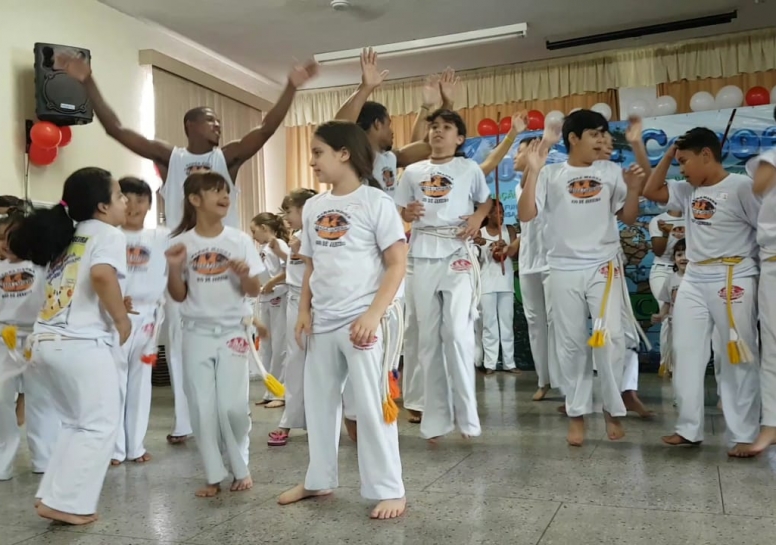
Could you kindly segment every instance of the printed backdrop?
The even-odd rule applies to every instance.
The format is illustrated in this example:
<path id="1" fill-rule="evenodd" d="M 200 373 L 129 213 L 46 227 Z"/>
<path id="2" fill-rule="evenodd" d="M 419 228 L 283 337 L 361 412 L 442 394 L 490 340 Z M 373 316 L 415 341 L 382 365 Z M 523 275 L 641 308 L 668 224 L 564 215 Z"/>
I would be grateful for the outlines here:
<path id="1" fill-rule="evenodd" d="M 648 353 L 642 345 L 641 362 L 657 369 L 659 362 L 659 328 L 650 323 L 651 315 L 658 311 L 658 306 L 649 289 L 649 274 L 654 258 L 651 248 L 648 228 L 651 218 L 664 211 L 659 205 L 643 199 L 641 206 L 641 215 L 633 226 L 620 225 L 622 245 L 627 258 L 626 275 L 633 308 L 652 345 L 652 350 Z M 747 160 L 764 150 L 776 146 L 776 125 L 773 105 L 738 109 L 723 149 L 723 163 L 728 171 L 743 174 Z M 670 145 L 689 129 L 700 126 L 712 129 L 722 138 L 733 110 L 720 110 L 645 119 L 643 135 L 652 166 L 657 165 Z M 504 207 L 505 222 L 512 225 L 517 223 L 517 200 L 519 193 L 519 174 L 514 172 L 514 156 L 521 140 L 534 136 L 541 136 L 542 132 L 527 132 L 520 135 L 498 168 L 500 199 Z M 517 274 L 515 274 L 516 298 L 515 328 L 517 361 L 524 368 L 532 367 L 532 363 Z M 628 122 L 612 122 L 610 126 L 615 148 L 612 160 L 627 168 L 635 161 L 624 134 Z M 496 144 L 496 137 L 477 137 L 468 139 L 463 146 L 466 156 L 482 163 Z M 566 161 L 568 151 L 561 142 L 550 152 L 548 163 Z M 674 161 L 669 177 L 680 178 L 679 165 Z M 487 177 L 491 192 L 495 197 L 495 173 Z"/>

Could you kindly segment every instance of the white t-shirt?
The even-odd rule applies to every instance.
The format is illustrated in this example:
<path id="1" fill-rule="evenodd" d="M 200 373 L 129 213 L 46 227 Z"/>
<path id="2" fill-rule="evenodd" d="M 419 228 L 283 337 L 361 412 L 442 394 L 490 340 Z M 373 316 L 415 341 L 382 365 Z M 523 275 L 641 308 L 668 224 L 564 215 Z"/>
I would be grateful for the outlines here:
<path id="1" fill-rule="evenodd" d="M 145 229 L 138 231 L 122 230 L 126 238 L 127 280 L 124 295 L 132 298 L 133 309 L 141 314 L 147 311 L 152 312 L 164 295 L 167 285 L 167 263 L 165 253 L 170 244 L 170 230 L 164 227 L 160 227 L 156 229 Z"/>
<path id="2" fill-rule="evenodd" d="M 184 189 L 184 182 L 190 174 L 199 170 L 209 170 L 217 173 L 224 177 L 230 187 L 230 205 L 228 214 L 224 219 L 224 225 L 239 229 L 238 199 L 239 191 L 232 180 L 222 149 L 217 147 L 204 154 L 192 154 L 185 148 L 175 147 L 170 158 L 166 179 L 159 191 L 164 199 L 164 213 L 167 227 L 174 231 L 179 225 L 183 215 Z"/>
<path id="3" fill-rule="evenodd" d="M 295 290 L 300 290 L 302 285 L 305 268 L 304 262 L 298 254 L 291 254 L 289 250 L 289 257 L 286 266 L 286 285 Z M 292 234 L 301 241 L 302 239 L 302 231 L 300 230 Z"/>
<path id="4" fill-rule="evenodd" d="M 673 216 L 666 212 L 652 218 L 649 224 L 649 233 L 651 238 L 660 237 L 665 238 L 666 234 L 658 227 L 658 222 L 662 221 L 673 226 L 671 231 L 667 238 L 665 252 L 660 256 L 655 255 L 653 263 L 666 266 L 671 266 L 674 264 L 673 255 L 673 249 L 678 240 L 684 239 L 686 226 L 684 216 L 678 218 Z"/>
<path id="5" fill-rule="evenodd" d="M 278 257 L 268 244 L 262 244 L 259 249 L 259 254 L 263 264 L 268 273 L 270 278 L 272 278 L 282 273 L 286 266 L 286 262 Z M 260 302 L 269 302 L 277 299 L 280 301 L 279 297 L 287 292 L 287 287 L 285 283 L 281 283 L 276 286 L 271 293 L 260 295 Z M 287 243 L 281 239 L 277 239 L 278 245 L 282 252 L 288 254 L 290 251 Z"/>
<path id="6" fill-rule="evenodd" d="M 776 188 L 772 187 L 768 191 L 762 198 L 762 205 L 759 213 L 757 225 L 757 242 L 760 248 L 760 259 L 763 260 L 776 256 Z M 772 148 L 759 156 L 751 159 L 746 166 L 748 175 L 753 178 L 756 171 L 759 165 L 764 162 L 776 166 L 776 148 Z"/>
<path id="7" fill-rule="evenodd" d="M 734 276 L 738 278 L 755 276 L 759 273 L 755 259 L 758 253 L 756 238 L 757 220 L 761 204 L 760 199 L 753 194 L 751 179 L 744 175 L 730 174 L 715 186 L 695 188 L 686 181 L 668 180 L 669 201 L 667 207 L 672 210 L 682 211 L 686 218 L 686 237 L 688 264 L 686 276 L 689 281 L 702 282 L 725 282 L 728 268 L 724 265 L 698 265 L 703 261 L 728 257 L 740 256 L 746 259 L 734 267 Z"/>
<path id="8" fill-rule="evenodd" d="M 543 239 L 547 252 L 547 261 L 550 269 L 569 270 L 578 270 L 601 265 L 616 258 L 621 250 L 620 236 L 616 216 L 625 203 L 627 190 L 620 167 L 610 161 L 597 161 L 588 167 L 573 167 L 566 162 L 546 165 L 540 172 L 536 187 L 536 204 L 538 216 L 542 216 L 543 230 Z"/>
<path id="9" fill-rule="evenodd" d="M 46 269 L 35 265 L 29 261 L 20 261 L 12 264 L 9 260 L 1 260 L 0 265 L 0 325 L 16 325 L 21 331 L 31 332 L 34 324 L 45 300 L 45 284 Z"/>
<path id="10" fill-rule="evenodd" d="M 543 220 L 541 215 L 537 215 L 531 222 L 519 222 L 520 228 L 520 243 L 518 255 L 518 271 L 520 275 L 542 273 L 549 270 L 546 255 L 547 251 L 543 239 Z M 522 186 L 518 183 L 515 189 L 516 200 L 519 201 L 522 191 Z M 522 179 L 522 174 L 518 174 L 520 179 Z"/>
<path id="11" fill-rule="evenodd" d="M 229 261 L 234 260 L 245 261 L 249 266 L 251 278 L 257 276 L 265 270 L 252 239 L 246 234 L 236 229 L 226 226 L 218 236 L 208 238 L 200 236 L 193 229 L 175 237 L 171 242 L 171 246 L 182 242 L 186 247 L 186 263 L 184 269 L 184 278 L 187 283 L 188 290 L 186 298 L 181 304 L 180 310 L 182 318 L 202 323 L 231 327 L 239 326 L 241 321 L 247 314 L 247 300 L 240 287 L 240 279 L 229 269 Z"/>
<path id="12" fill-rule="evenodd" d="M 514 268 L 512 258 L 507 257 L 504 263 L 504 273 L 502 273 L 502 264 L 494 259 L 491 250 L 491 245 L 499 240 L 498 235 L 492 235 L 488 233 L 487 227 L 483 227 L 480 232 L 480 236 L 487 241 L 486 245 L 481 247 L 482 264 L 481 273 L 481 293 L 514 292 Z M 502 236 L 505 243 L 510 244 L 510 237 L 509 232 L 506 226 L 502 226 Z"/>
<path id="13" fill-rule="evenodd" d="M 383 152 L 376 152 L 373 168 L 373 175 L 385 192 L 394 199 L 397 184 L 397 159 L 395 154 L 391 151 L 385 151 Z"/>
<path id="14" fill-rule="evenodd" d="M 378 189 L 366 185 L 347 195 L 336 196 L 328 192 L 317 195 L 306 202 L 303 213 L 300 254 L 313 260 L 313 272 L 310 279 L 310 287 L 312 292 L 313 328 L 314 333 L 323 333 L 337 329 L 351 323 L 369 308 L 381 284 L 385 271 L 382 253 L 397 242 L 406 240 L 402 223 L 394 203 L 388 195 Z"/>
<path id="15" fill-rule="evenodd" d="M 474 213 L 474 205 L 487 202 L 491 197 L 484 174 L 477 162 L 460 157 L 456 157 L 444 164 L 435 164 L 428 160 L 412 164 L 405 169 L 395 196 L 396 205 L 404 207 L 415 201 L 421 202 L 425 208 L 424 216 L 412 224 L 409 256 L 419 258 L 444 258 L 450 256 L 463 247 L 464 241 L 436 236 L 422 231 L 423 228 L 456 227 L 464 225 L 465 217 Z"/>
<path id="16" fill-rule="evenodd" d="M 126 247 L 126 238 L 121 230 L 98 220 L 87 220 L 78 224 L 72 241 L 62 256 L 48 265 L 46 275 L 45 300 L 34 327 L 34 333 L 52 333 L 79 339 L 101 339 L 111 346 L 116 338 L 115 326 L 112 319 L 102 306 L 91 282 L 91 269 L 98 265 L 109 265 L 115 269 L 123 292 L 125 287 L 127 270 Z"/>
<path id="17" fill-rule="evenodd" d="M 684 276 L 677 271 L 675 271 L 671 276 L 668 281 L 664 283 L 658 298 L 661 303 L 669 304 L 669 315 L 673 314 L 673 308 L 675 303 L 678 290 Z"/>

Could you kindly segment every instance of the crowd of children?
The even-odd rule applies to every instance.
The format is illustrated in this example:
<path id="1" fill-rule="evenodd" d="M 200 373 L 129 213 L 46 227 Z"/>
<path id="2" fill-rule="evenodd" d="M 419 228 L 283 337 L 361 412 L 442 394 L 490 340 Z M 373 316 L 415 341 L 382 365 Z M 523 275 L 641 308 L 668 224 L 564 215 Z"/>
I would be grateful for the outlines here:
<path id="1" fill-rule="evenodd" d="M 176 400 L 176 425 L 167 441 L 174 444 L 194 435 L 206 480 L 196 496 L 214 497 L 228 477 L 231 491 L 249 490 L 250 370 L 265 380 L 268 390 L 259 404 L 284 411 L 267 445 L 284 447 L 292 430 L 307 430 L 309 465 L 304 482 L 280 495 L 280 505 L 329 494 L 338 486 L 337 459 L 342 418 L 357 446 L 362 496 L 377 502 L 370 516 L 381 519 L 400 517 L 406 506 L 397 428 L 397 366 L 402 347 L 404 406 L 423 437 L 434 442 L 456 429 L 466 438 L 481 435 L 475 384 L 476 321 L 481 318 L 484 373 L 493 374 L 501 353 L 504 370 L 516 373 L 513 336 L 513 260 L 517 259 L 530 343 L 538 376 L 537 402 L 554 387 L 565 397 L 569 445 L 583 444 L 586 418 L 593 414 L 594 370 L 600 382 L 608 438 L 619 441 L 625 434 L 622 418 L 628 410 L 650 415 L 637 396 L 639 328 L 628 299 L 618 222 L 634 223 L 642 196 L 669 208 L 650 225 L 656 259 L 649 282 L 661 306 L 653 321 L 661 323 L 661 373 L 673 374 L 678 414 L 675 433 L 662 439 L 668 445 L 699 444 L 703 439 L 703 375 L 713 347 L 719 363 L 718 384 L 733 457 L 751 457 L 776 442 L 776 311 L 766 295 L 776 282 L 776 152 L 771 150 L 749 162 L 747 176 L 725 172 L 718 135 L 700 127 L 680 137 L 653 170 L 647 160 L 639 120 L 633 119 L 626 135 L 638 163 L 625 170 L 611 160 L 612 142 L 606 118 L 588 109 L 574 112 L 559 126 L 548 126 L 542 138 L 522 140 L 513 166 L 522 174 L 518 204 L 520 231 L 503 225 L 503 208 L 491 195 L 485 177 L 503 158 L 524 126 L 521 116 L 513 117 L 513 130 L 481 165 L 461 155 L 467 127 L 451 105 L 455 79 L 452 70 L 426 84 L 413 143 L 394 152 L 389 113 L 382 105 L 366 100 L 385 78 L 372 51 L 362 53 L 363 82 L 332 121 L 318 126 L 312 140 L 310 165 L 327 192 L 296 188 L 283 199 L 282 214 L 262 212 L 250 221 L 251 236 L 236 229 L 236 171 L 279 125 L 297 87 L 316 74 L 314 63 L 293 69 L 286 92 L 263 125 L 240 141 L 219 148 L 219 121 L 211 110 L 199 107 L 186 115 L 187 149 L 147 140 L 125 127 L 103 100 L 84 61 L 64 59 L 69 74 L 82 81 L 111 137 L 163 167 L 166 228 L 144 229 L 153 196 L 148 183 L 91 167 L 78 170 L 66 179 L 60 203 L 49 209 L 29 210 L 14 202 L 0 221 L 0 322 L 5 349 L 0 375 L 0 480 L 10 480 L 24 418 L 34 472 L 43 474 L 35 501 L 39 516 L 75 525 L 95 521 L 102 485 L 110 465 L 152 460 L 144 446 L 151 406 L 151 372 L 162 324 L 168 325 L 168 357 Z M 562 139 L 569 155 L 566 162 L 546 165 L 548 153 Z M 679 162 L 685 181 L 665 181 L 672 160 Z M 257 356 L 252 332 L 256 325 L 262 339 Z"/>

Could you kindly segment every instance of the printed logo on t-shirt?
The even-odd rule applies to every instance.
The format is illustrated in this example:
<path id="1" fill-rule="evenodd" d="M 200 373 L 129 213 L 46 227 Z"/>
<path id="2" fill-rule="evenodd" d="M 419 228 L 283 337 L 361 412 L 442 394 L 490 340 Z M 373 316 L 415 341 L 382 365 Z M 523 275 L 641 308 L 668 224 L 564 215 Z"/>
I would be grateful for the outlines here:
<path id="1" fill-rule="evenodd" d="M 197 281 L 206 282 L 220 281 L 226 279 L 225 273 L 229 270 L 229 257 L 225 255 L 218 249 L 208 249 L 197 253 L 190 259 L 190 266 L 192 271 L 198 275 Z"/>
<path id="2" fill-rule="evenodd" d="M 364 351 L 369 350 L 371 350 L 376 346 L 378 338 L 375 335 L 373 338 L 365 343 L 360 345 L 353 343 L 354 348 Z"/>
<path id="3" fill-rule="evenodd" d="M 301 265 L 304 263 L 303 262 L 300 256 L 296 254 L 292 254 L 289 258 L 288 264 L 291 265 Z"/>
<path id="4" fill-rule="evenodd" d="M 75 236 L 64 254 L 54 262 L 49 265 L 46 281 L 46 298 L 43 308 L 39 314 L 39 318 L 50 323 L 61 324 L 67 323 L 70 306 L 77 285 L 77 281 L 80 264 L 87 244 L 89 240 L 89 236 Z"/>
<path id="5" fill-rule="evenodd" d="M 127 266 L 130 271 L 147 268 L 150 258 L 151 253 L 149 248 L 140 245 L 136 246 L 127 246 Z"/>
<path id="6" fill-rule="evenodd" d="M 709 220 L 712 218 L 716 211 L 716 202 L 712 199 L 708 197 L 698 197 L 693 199 L 691 205 L 693 220 L 695 223 L 703 225 L 710 225 Z"/>
<path id="7" fill-rule="evenodd" d="M 7 273 L 0 278 L 0 289 L 2 289 L 2 299 L 25 297 L 30 292 L 35 280 L 35 273 L 30 269 L 23 269 L 19 270 L 13 270 Z"/>
<path id="8" fill-rule="evenodd" d="M 207 172 L 211 171 L 211 165 L 208 163 L 196 162 L 185 165 L 185 173 L 187 177 L 191 174 L 198 173 Z"/>
<path id="9" fill-rule="evenodd" d="M 604 265 L 599 269 L 599 273 L 604 277 L 608 277 L 609 270 L 609 266 L 608 265 Z M 620 276 L 620 268 L 615 266 L 613 274 L 614 278 L 619 278 Z"/>
<path id="10" fill-rule="evenodd" d="M 671 236 L 672 236 L 678 240 L 684 239 L 685 237 L 685 227 L 686 226 L 683 225 L 679 226 L 674 226 L 671 231 Z"/>
<path id="11" fill-rule="evenodd" d="M 446 176 L 439 174 L 430 175 L 430 179 L 421 181 L 419 186 L 421 191 L 424 195 L 423 202 L 434 203 L 446 203 L 449 199 L 447 198 L 453 187 L 453 182 Z"/>
<path id="12" fill-rule="evenodd" d="M 238 355 L 246 355 L 249 349 L 249 345 L 247 339 L 241 337 L 237 337 L 227 341 L 227 347 L 234 353 Z"/>
<path id="13" fill-rule="evenodd" d="M 450 266 L 451 270 L 455 272 L 468 272 L 472 267 L 472 262 L 466 259 L 459 259 L 452 262 Z"/>
<path id="14" fill-rule="evenodd" d="M 731 290 L 731 294 L 730 296 L 731 302 L 740 302 L 746 291 L 742 288 L 734 285 Z M 718 291 L 718 296 L 722 299 L 726 301 L 727 299 L 727 287 L 726 287 Z"/>
<path id="15" fill-rule="evenodd" d="M 576 178 L 569 181 L 567 185 L 567 190 L 572 198 L 572 203 L 578 204 L 599 202 L 601 199 L 599 195 L 603 189 L 603 185 L 599 180 L 595 180 L 588 177 Z"/>
<path id="16" fill-rule="evenodd" d="M 389 167 L 384 167 L 382 171 L 382 178 L 383 184 L 386 189 L 393 187 L 395 182 L 395 175 L 393 170 Z"/>
<path id="17" fill-rule="evenodd" d="M 151 323 L 145 324 L 141 330 L 144 336 L 149 337 L 149 338 L 153 335 L 155 327 L 155 325 L 152 321 Z"/>
<path id="18" fill-rule="evenodd" d="M 314 228 L 318 237 L 315 243 L 316 245 L 332 247 L 345 246 L 345 241 L 341 240 L 347 233 L 350 228 L 349 216 L 346 212 L 338 210 L 330 210 L 324 212 L 317 217 Z"/>
<path id="19" fill-rule="evenodd" d="M 273 307 L 279 307 L 281 304 L 281 297 L 276 297 L 270 300 L 270 305 Z"/>

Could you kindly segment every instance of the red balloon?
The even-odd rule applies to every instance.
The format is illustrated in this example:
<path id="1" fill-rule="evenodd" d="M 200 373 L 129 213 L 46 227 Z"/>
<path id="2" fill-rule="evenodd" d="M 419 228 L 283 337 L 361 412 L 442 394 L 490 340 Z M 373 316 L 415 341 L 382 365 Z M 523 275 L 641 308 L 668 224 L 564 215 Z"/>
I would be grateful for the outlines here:
<path id="1" fill-rule="evenodd" d="M 750 89 L 749 90 L 746 95 L 746 104 L 749 106 L 756 106 L 765 105 L 770 103 L 770 94 L 769 90 L 761 86 L 757 86 Z"/>
<path id="2" fill-rule="evenodd" d="M 508 134 L 511 129 L 512 125 L 512 121 L 511 117 L 505 117 L 500 120 L 499 125 L 499 134 Z"/>
<path id="3" fill-rule="evenodd" d="M 499 130 L 499 126 L 494 120 L 489 118 L 485 118 L 478 123 L 477 129 L 480 136 L 496 136 Z"/>
<path id="4" fill-rule="evenodd" d="M 34 143 L 30 147 L 29 154 L 29 158 L 32 163 L 38 166 L 44 166 L 52 164 L 57 157 L 58 151 L 58 147 L 48 148 L 43 148 Z"/>
<path id="5" fill-rule="evenodd" d="M 72 132 L 70 126 L 59 127 L 61 134 L 61 139 L 57 147 L 65 147 L 71 142 L 72 138 Z"/>
<path id="6" fill-rule="evenodd" d="M 41 148 L 55 148 L 59 145 L 62 138 L 62 134 L 60 128 L 50 122 L 43 121 L 34 124 L 30 132 L 30 138 L 34 144 Z"/>
<path id="7" fill-rule="evenodd" d="M 543 113 L 537 110 L 530 110 L 527 115 L 527 126 L 528 130 L 543 130 L 545 122 L 545 117 Z"/>

